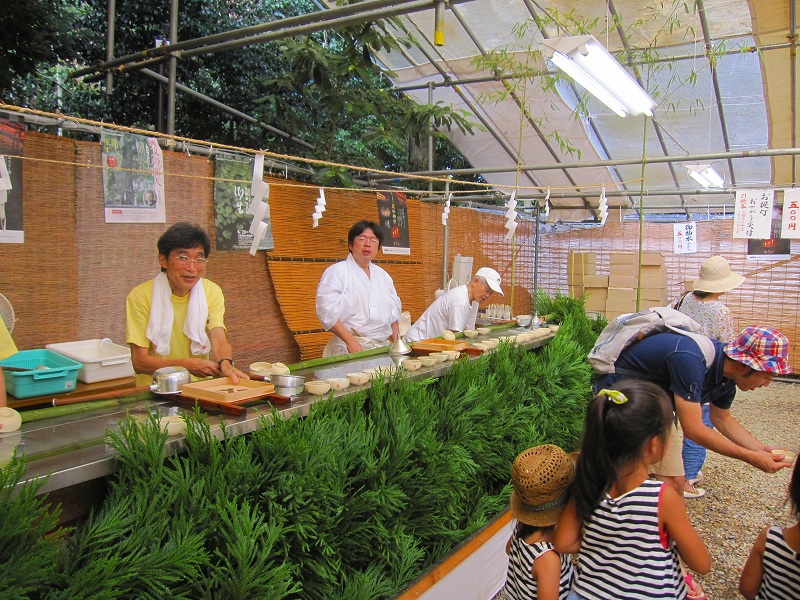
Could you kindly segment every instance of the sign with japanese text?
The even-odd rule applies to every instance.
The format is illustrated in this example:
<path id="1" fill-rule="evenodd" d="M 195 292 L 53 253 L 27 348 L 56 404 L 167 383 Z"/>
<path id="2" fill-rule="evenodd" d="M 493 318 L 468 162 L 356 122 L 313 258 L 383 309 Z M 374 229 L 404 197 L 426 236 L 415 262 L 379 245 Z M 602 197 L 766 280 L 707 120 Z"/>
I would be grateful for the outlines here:
<path id="1" fill-rule="evenodd" d="M 781 235 L 781 239 L 800 238 L 800 189 L 784 189 L 784 196 Z"/>
<path id="2" fill-rule="evenodd" d="M 736 194 L 733 238 L 765 239 L 770 238 L 774 190 L 768 189 L 760 190 L 737 190 Z"/>
<path id="3" fill-rule="evenodd" d="M 695 221 L 686 223 L 678 223 L 674 224 L 674 250 L 675 254 L 697 253 L 697 234 Z"/>
<path id="4" fill-rule="evenodd" d="M 379 216 L 379 224 L 384 236 L 382 250 L 384 254 L 410 255 L 409 229 L 407 203 L 406 195 L 401 192 L 377 192 L 377 201 Z"/>

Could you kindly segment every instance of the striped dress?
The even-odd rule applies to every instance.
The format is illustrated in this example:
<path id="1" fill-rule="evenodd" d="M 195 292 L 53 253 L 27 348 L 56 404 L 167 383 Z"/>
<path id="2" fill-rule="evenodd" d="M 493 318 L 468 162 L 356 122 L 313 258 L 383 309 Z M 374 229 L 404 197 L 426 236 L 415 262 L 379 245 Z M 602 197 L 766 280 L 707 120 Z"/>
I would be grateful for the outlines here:
<path id="1" fill-rule="evenodd" d="M 660 496 L 663 482 L 647 480 L 637 488 L 616 498 L 606 495 L 584 527 L 578 561 L 578 575 L 573 590 L 585 598 L 601 600 L 686 599 L 688 591 L 681 574 L 675 542 L 666 539 L 659 527 L 658 519 Z"/>
<path id="2" fill-rule="evenodd" d="M 763 559 L 763 579 L 755 600 L 798 600 L 800 596 L 800 554 L 791 549 L 785 541 L 781 527 L 773 526 L 767 530 L 766 544 Z"/>
<path id="3" fill-rule="evenodd" d="M 553 544 L 546 542 L 537 542 L 529 545 L 520 537 L 513 535 L 509 555 L 509 562 L 507 574 L 507 580 L 504 590 L 506 600 L 537 600 L 537 583 L 532 574 L 532 567 L 534 560 L 546 553 L 553 550 Z M 560 555 L 561 565 L 559 600 L 566 600 L 572 584 L 574 573 L 572 559 L 567 555 Z"/>

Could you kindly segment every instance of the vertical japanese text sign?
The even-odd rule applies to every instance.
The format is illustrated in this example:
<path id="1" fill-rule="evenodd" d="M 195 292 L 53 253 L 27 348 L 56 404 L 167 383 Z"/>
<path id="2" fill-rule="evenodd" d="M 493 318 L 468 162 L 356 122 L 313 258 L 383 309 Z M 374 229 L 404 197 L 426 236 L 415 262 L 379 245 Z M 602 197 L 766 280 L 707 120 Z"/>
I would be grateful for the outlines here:
<path id="1" fill-rule="evenodd" d="M 774 190 L 768 189 L 761 190 L 737 190 L 736 197 L 733 238 L 769 239 L 771 235 L 772 210 Z"/>

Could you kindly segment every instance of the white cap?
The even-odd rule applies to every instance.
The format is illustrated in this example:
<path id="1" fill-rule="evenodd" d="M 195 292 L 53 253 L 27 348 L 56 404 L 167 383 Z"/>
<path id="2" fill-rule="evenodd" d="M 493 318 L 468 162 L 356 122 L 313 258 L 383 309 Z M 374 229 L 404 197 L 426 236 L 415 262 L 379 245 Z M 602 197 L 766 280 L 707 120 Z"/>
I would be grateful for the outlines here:
<path id="1" fill-rule="evenodd" d="M 481 277 L 485 279 L 489 287 L 492 291 L 504 296 L 504 294 L 501 288 L 501 279 L 499 274 L 493 268 L 483 267 L 476 272 L 475 277 Z"/>

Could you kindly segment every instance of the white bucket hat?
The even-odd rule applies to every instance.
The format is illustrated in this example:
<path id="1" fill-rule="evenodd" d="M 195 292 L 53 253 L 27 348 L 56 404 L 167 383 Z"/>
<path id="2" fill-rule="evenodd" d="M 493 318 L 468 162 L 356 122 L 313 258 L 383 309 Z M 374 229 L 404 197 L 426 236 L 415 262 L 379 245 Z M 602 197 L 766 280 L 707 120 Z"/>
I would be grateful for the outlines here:
<path id="1" fill-rule="evenodd" d="M 728 261 L 723 256 L 713 256 L 702 262 L 700 273 L 700 277 L 694 281 L 693 287 L 693 291 L 698 291 L 714 293 L 722 293 L 733 289 L 739 286 L 744 280 L 744 277 L 731 271 Z"/>

